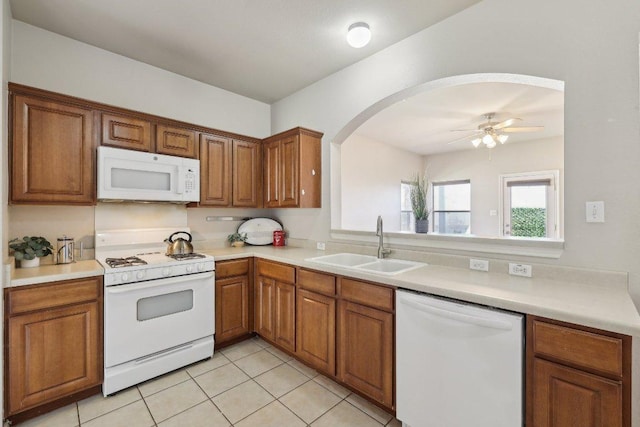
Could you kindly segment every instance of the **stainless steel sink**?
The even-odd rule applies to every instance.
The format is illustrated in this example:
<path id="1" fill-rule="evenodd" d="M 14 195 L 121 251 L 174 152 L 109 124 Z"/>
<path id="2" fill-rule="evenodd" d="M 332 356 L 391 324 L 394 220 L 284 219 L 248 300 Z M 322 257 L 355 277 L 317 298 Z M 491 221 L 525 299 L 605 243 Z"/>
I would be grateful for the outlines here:
<path id="1" fill-rule="evenodd" d="M 306 259 L 306 261 L 316 262 L 322 264 L 347 268 L 360 271 L 390 276 L 402 273 L 428 265 L 424 263 L 410 261 L 389 259 L 379 259 L 374 256 L 346 253 L 339 253 L 337 254 L 328 255 Z"/>

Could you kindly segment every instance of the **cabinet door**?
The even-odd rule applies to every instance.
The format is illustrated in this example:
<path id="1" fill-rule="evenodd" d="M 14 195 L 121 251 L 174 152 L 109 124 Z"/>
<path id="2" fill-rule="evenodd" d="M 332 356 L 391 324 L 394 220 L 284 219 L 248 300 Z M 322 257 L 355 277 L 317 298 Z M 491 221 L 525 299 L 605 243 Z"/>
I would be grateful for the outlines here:
<path id="1" fill-rule="evenodd" d="M 281 187 L 280 178 L 280 145 L 279 141 L 273 141 L 264 143 L 264 177 L 263 181 L 264 189 L 264 203 L 265 207 L 278 207 L 280 204 L 280 196 Z"/>
<path id="2" fill-rule="evenodd" d="M 296 355 L 314 367 L 330 375 L 335 375 L 335 333 L 336 303 L 335 299 L 302 289 L 298 289 L 297 294 Z"/>
<path id="3" fill-rule="evenodd" d="M 260 207 L 260 202 L 262 197 L 261 192 L 262 171 L 261 166 L 261 147 L 259 143 L 233 140 L 233 206 L 238 207 Z"/>
<path id="4" fill-rule="evenodd" d="M 102 346 L 99 315 L 100 310 L 98 301 L 11 317 L 8 321 L 8 358 L 7 362 L 9 413 L 12 414 L 99 384 L 102 379 L 102 366 L 101 362 Z"/>
<path id="5" fill-rule="evenodd" d="M 576 426 L 609 427 L 623 426 L 622 411 L 622 386 L 620 382 L 608 379 L 540 359 L 534 357 L 533 366 L 533 427 L 572 427 Z"/>
<path id="6" fill-rule="evenodd" d="M 102 113 L 102 121 L 101 144 L 121 148 L 149 152 L 151 151 L 151 122 L 130 117 Z"/>
<path id="7" fill-rule="evenodd" d="M 201 178 L 200 189 L 201 193 L 200 198 L 200 205 L 205 206 L 231 206 L 231 141 L 227 138 L 219 137 L 206 134 L 200 134 L 200 170 Z"/>
<path id="8" fill-rule="evenodd" d="M 287 283 L 276 282 L 275 295 L 275 342 L 291 352 L 295 352 L 295 286 Z"/>
<path id="9" fill-rule="evenodd" d="M 156 132 L 156 152 L 160 154 L 173 155 L 182 157 L 195 158 L 197 157 L 196 143 L 196 132 L 188 129 L 167 126 L 165 125 L 157 125 Z"/>
<path id="10" fill-rule="evenodd" d="M 11 201 L 17 203 L 71 204 L 91 205 L 95 203 L 95 161 L 93 131 L 93 115 L 92 110 L 20 95 L 16 95 L 13 100 Z"/>
<path id="11" fill-rule="evenodd" d="M 247 276 L 241 276 L 224 279 L 216 280 L 216 307 L 215 311 L 216 325 L 216 345 L 223 342 L 249 333 L 249 314 L 248 310 L 249 300 L 248 296 L 249 288 L 249 280 Z"/>
<path id="12" fill-rule="evenodd" d="M 393 403 L 393 314 L 345 301 L 340 301 L 339 308 L 338 346 L 339 350 L 338 361 L 338 378 L 345 383 L 384 405 L 391 408 Z"/>
<path id="13" fill-rule="evenodd" d="M 258 275 L 255 287 L 255 315 L 254 319 L 256 332 L 264 338 L 273 341 L 275 336 L 274 319 L 275 321 L 274 301 L 275 289 L 276 285 L 275 280 Z"/>
<path id="14" fill-rule="evenodd" d="M 280 170 L 281 192 L 280 206 L 285 207 L 296 207 L 299 203 L 299 196 L 298 192 L 299 184 L 299 138 L 297 135 L 286 138 L 280 141 L 281 146 L 280 153 L 280 158 L 281 166 Z"/>

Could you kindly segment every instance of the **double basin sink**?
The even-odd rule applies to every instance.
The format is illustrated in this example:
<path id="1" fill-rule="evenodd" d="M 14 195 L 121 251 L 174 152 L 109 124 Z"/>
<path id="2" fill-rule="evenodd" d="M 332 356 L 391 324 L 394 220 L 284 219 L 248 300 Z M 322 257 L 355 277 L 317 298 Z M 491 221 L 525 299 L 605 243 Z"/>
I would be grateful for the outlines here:
<path id="1" fill-rule="evenodd" d="M 347 268 L 360 271 L 391 276 L 419 268 L 428 265 L 424 263 L 403 260 L 379 259 L 374 256 L 346 253 L 340 253 L 305 259 L 309 261 L 331 266 Z"/>

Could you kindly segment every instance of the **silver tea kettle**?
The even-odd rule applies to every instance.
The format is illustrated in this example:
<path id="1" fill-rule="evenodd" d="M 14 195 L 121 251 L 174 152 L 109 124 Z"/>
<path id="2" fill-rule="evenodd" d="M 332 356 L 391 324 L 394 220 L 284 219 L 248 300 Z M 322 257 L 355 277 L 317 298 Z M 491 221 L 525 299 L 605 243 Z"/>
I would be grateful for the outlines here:
<path id="1" fill-rule="evenodd" d="M 182 231 L 178 231 L 170 235 L 164 242 L 168 244 L 166 255 L 175 255 L 188 254 L 193 253 L 193 247 L 191 243 L 192 237 L 190 233 Z M 185 234 L 188 236 L 188 240 L 181 237 L 175 238 L 173 237 L 179 234 Z"/>

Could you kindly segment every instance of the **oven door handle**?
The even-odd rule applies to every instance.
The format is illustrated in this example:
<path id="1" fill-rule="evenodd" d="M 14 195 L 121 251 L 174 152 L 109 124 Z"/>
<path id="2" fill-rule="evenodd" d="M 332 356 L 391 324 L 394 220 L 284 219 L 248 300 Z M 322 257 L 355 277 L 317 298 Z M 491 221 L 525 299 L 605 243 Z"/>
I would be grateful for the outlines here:
<path id="1" fill-rule="evenodd" d="M 203 273 L 193 274 L 188 275 L 152 280 L 136 283 L 131 283 L 122 285 L 106 287 L 106 291 L 111 294 L 118 294 L 131 292 L 167 285 L 171 285 L 209 278 L 213 279 L 215 275 L 214 272 L 207 272 Z"/>

